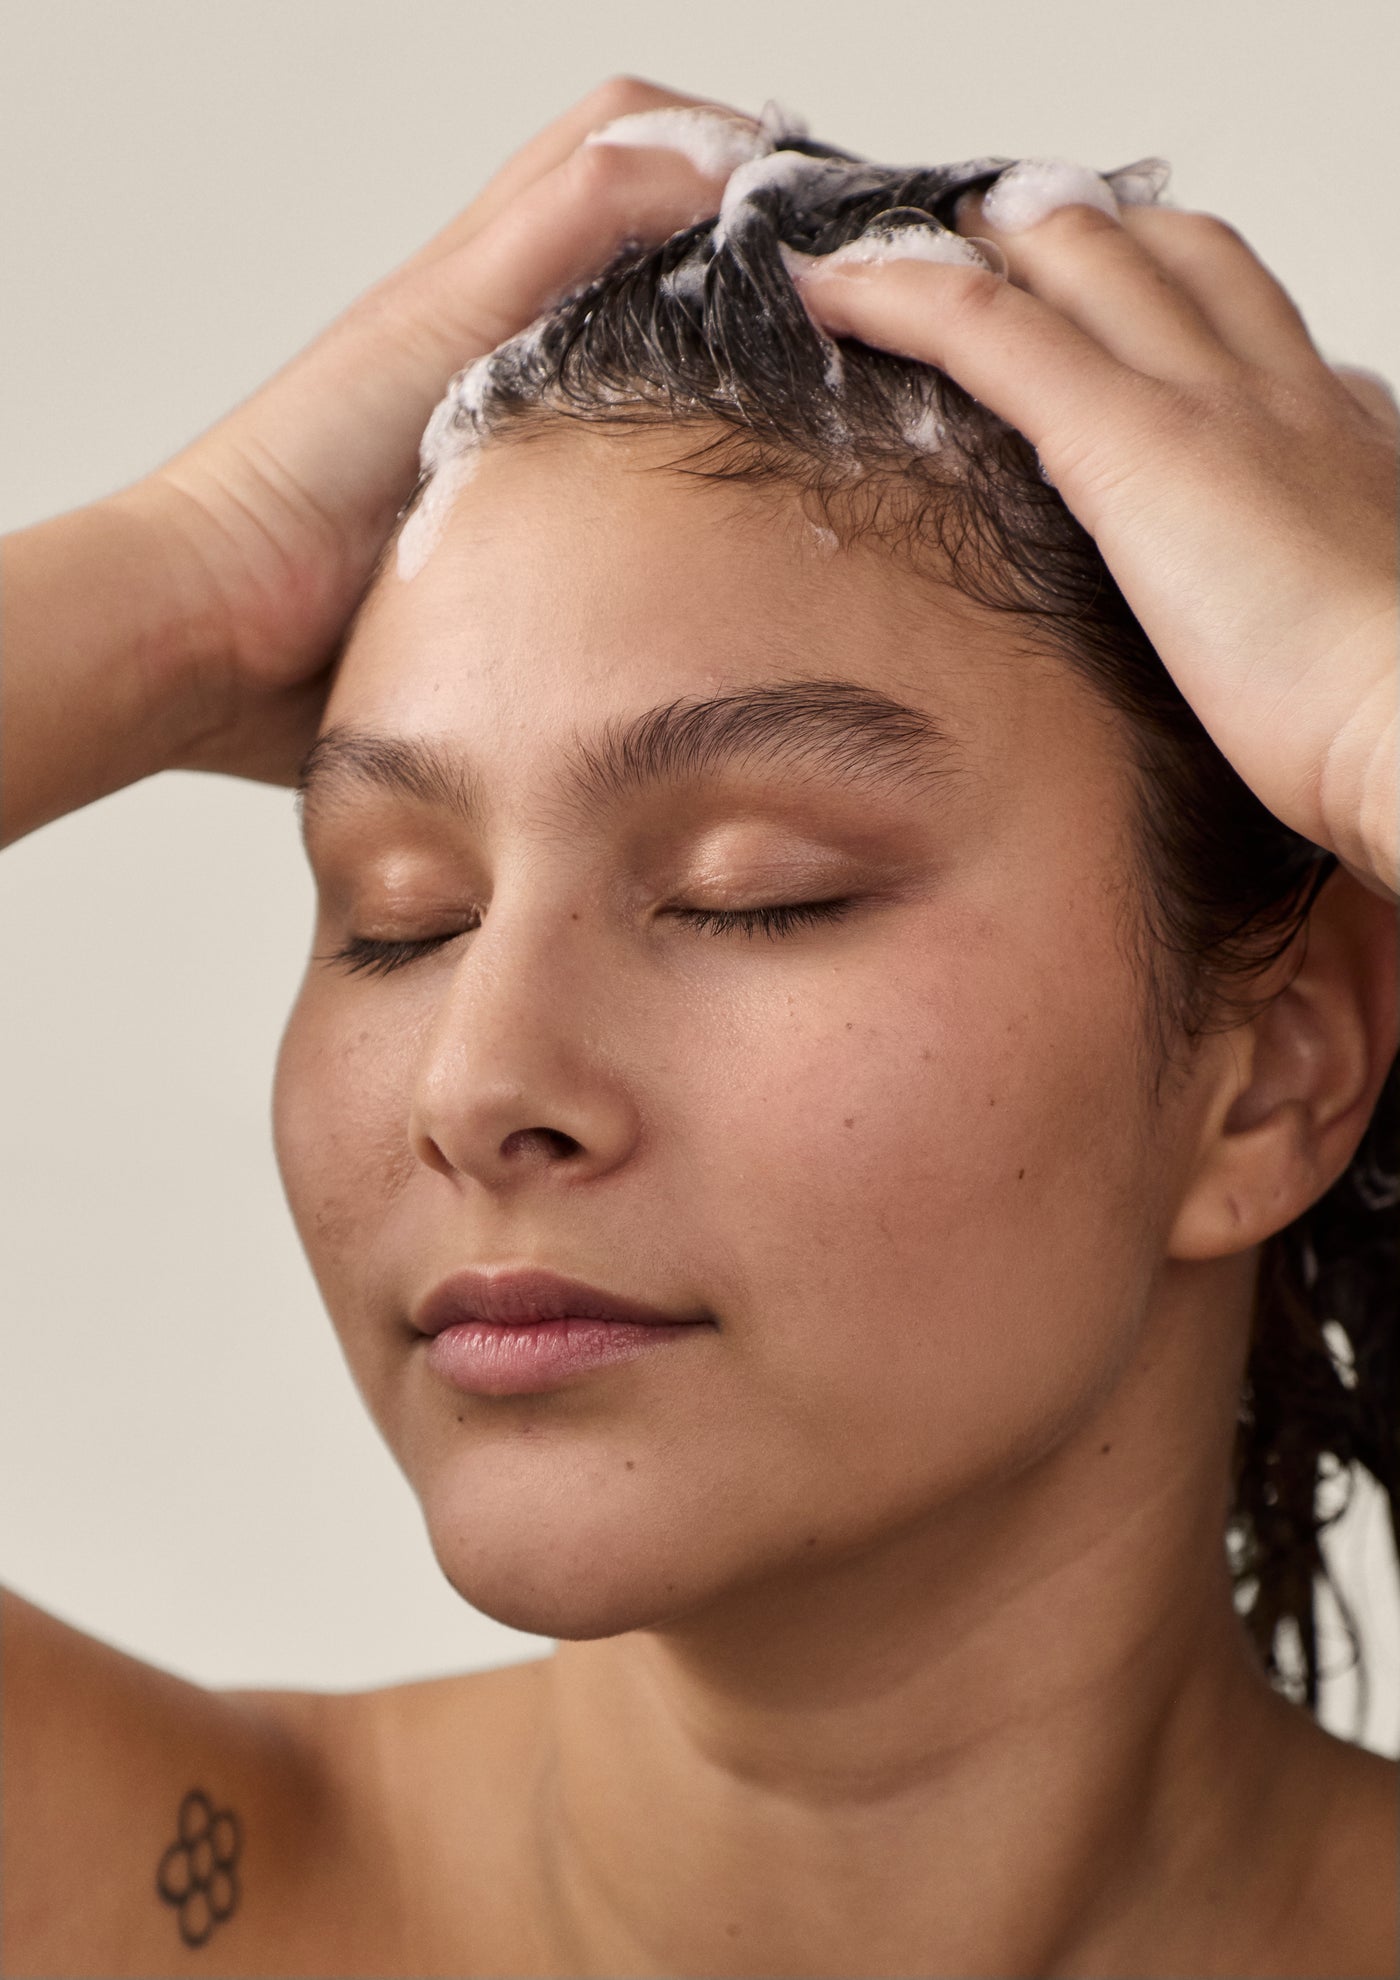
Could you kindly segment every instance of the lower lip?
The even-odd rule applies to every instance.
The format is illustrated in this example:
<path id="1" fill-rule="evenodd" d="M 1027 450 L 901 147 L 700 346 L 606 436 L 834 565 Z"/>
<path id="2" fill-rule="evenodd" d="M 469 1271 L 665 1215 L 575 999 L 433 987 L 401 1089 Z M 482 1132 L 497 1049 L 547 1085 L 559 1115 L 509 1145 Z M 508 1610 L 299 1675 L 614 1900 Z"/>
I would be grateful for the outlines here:
<path id="1" fill-rule="evenodd" d="M 453 1325 L 427 1340 L 426 1357 L 433 1371 L 463 1393 L 491 1396 L 532 1394 L 549 1389 L 578 1374 L 634 1359 L 708 1327 L 706 1322 L 641 1324 L 565 1318 L 512 1324 L 471 1321 Z"/>

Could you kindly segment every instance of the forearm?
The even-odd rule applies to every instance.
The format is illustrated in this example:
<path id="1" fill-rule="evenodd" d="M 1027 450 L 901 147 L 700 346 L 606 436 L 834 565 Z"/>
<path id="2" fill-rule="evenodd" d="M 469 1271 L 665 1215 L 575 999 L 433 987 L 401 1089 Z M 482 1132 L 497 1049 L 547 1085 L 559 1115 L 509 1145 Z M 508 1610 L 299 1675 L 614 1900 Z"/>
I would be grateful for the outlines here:
<path id="1" fill-rule="evenodd" d="M 168 538 L 132 497 L 115 497 L 15 532 L 0 547 L 0 843 L 7 843 L 66 813 L 178 761 L 200 727 L 197 658 L 211 635 L 180 576 Z"/>

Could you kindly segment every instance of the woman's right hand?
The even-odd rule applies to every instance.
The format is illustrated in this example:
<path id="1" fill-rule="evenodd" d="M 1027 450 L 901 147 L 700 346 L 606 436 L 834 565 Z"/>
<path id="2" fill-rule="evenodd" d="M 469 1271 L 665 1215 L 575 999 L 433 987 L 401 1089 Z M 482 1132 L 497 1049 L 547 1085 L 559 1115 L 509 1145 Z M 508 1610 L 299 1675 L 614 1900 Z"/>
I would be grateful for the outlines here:
<path id="1" fill-rule="evenodd" d="M 194 767 L 289 783 L 315 734 L 340 640 L 417 475 L 420 436 L 451 375 L 532 320 L 565 291 L 602 269 L 625 242 L 654 242 L 718 209 L 724 178 L 703 175 L 678 150 L 583 142 L 618 116 L 700 102 L 631 78 L 599 87 L 517 153 L 474 202 L 398 269 L 379 281 L 250 398 L 168 462 L 118 494 L 5 539 L 4 838 L 8 840 L 157 769 Z"/>

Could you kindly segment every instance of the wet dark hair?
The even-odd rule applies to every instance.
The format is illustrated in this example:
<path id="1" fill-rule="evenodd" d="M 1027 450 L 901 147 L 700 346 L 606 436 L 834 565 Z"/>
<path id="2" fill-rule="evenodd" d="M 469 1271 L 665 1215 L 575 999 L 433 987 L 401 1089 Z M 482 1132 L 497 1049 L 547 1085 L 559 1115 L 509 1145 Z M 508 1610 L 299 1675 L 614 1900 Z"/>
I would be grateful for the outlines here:
<path id="1" fill-rule="evenodd" d="M 958 197 L 989 185 L 1008 160 L 926 169 L 879 168 L 807 139 L 785 139 L 783 163 L 750 171 L 748 196 L 727 212 L 719 239 L 707 221 L 654 247 L 626 250 L 602 276 L 467 374 L 443 434 L 522 440 L 562 419 L 613 430 L 660 426 L 695 430 L 696 446 L 667 465 L 716 480 L 795 485 L 813 497 L 842 541 L 872 534 L 914 557 L 936 551 L 939 575 L 976 602 L 1015 618 L 1035 645 L 1057 651 L 1123 719 L 1138 801 L 1132 859 L 1139 911 L 1135 933 L 1157 1044 L 1156 1083 L 1182 1049 L 1258 1010 L 1250 985 L 1306 938 L 1308 915 L 1337 860 L 1270 814 L 1216 749 L 1155 652 L 1091 540 L 1044 477 L 1032 445 L 940 372 L 848 341 L 834 346 L 815 330 L 790 280 L 783 248 L 824 255 L 872 226 L 952 227 Z M 1312 1709 L 1319 1695 L 1317 1584 L 1327 1582 L 1359 1662 L 1359 1632 L 1319 1547 L 1362 1467 L 1381 1485 L 1395 1529 L 1400 1488 L 1400 1326 L 1397 1322 L 1400 1086 L 1394 1064 L 1351 1166 L 1308 1211 L 1264 1243 L 1233 1460 L 1233 1493 L 1226 1538 L 1239 1611 L 1274 1684 Z"/>

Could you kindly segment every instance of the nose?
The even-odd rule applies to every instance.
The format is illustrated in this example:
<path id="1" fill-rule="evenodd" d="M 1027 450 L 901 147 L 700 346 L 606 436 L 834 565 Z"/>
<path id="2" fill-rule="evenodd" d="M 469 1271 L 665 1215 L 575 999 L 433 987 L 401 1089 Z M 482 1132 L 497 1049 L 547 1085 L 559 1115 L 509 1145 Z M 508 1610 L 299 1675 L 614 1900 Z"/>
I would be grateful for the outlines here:
<path id="1" fill-rule="evenodd" d="M 584 953 L 591 937 L 567 912 L 508 918 L 498 910 L 469 939 L 461 964 L 447 977 L 415 1066 L 409 1138 L 420 1163 L 457 1183 L 472 1181 L 496 1191 L 555 1173 L 572 1181 L 601 1176 L 625 1160 L 637 1141 L 640 1114 L 610 1041 L 621 1038 L 626 1019 L 617 968 Z"/>

